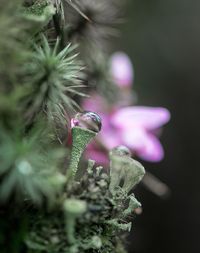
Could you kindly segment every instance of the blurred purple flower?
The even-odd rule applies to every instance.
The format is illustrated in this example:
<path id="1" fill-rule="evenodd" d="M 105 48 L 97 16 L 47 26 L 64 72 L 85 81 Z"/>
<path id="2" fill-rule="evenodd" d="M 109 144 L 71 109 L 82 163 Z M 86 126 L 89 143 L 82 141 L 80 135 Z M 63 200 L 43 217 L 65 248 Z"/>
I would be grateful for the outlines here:
<path id="1" fill-rule="evenodd" d="M 95 94 L 89 99 L 85 99 L 83 102 L 83 108 L 87 110 L 91 110 L 97 112 L 101 117 L 103 122 L 103 126 L 101 131 L 98 135 L 97 140 L 93 142 L 88 146 L 87 150 L 86 155 L 92 159 L 96 160 L 98 163 L 102 163 L 106 164 L 108 162 L 107 157 L 107 151 L 119 145 L 124 145 L 130 148 L 134 154 L 143 159 L 148 161 L 155 162 L 162 160 L 164 153 L 163 148 L 157 137 L 156 131 L 170 120 L 170 114 L 167 109 L 159 107 L 132 106 L 126 107 L 120 109 L 116 108 L 109 111 L 105 109 L 106 102 L 103 98 Z"/>
<path id="2" fill-rule="evenodd" d="M 111 56 L 110 63 L 110 68 L 111 74 L 116 84 L 117 85 L 122 88 L 123 87 L 129 87 L 132 85 L 134 76 L 133 67 L 131 62 L 129 58 L 125 53 L 121 52 L 116 52 Z"/>
<path id="3" fill-rule="evenodd" d="M 114 82 L 120 90 L 120 96 L 121 102 L 117 101 L 115 104 L 111 105 L 102 97 L 95 93 L 91 94 L 91 97 L 83 100 L 82 106 L 85 110 L 97 112 L 102 119 L 102 123 L 103 123 L 101 132 L 97 136 L 96 140 L 89 145 L 86 151 L 86 156 L 91 159 L 93 159 L 100 164 L 108 164 L 108 151 L 113 148 L 119 145 L 124 145 L 131 149 L 134 155 L 136 155 L 142 159 L 153 162 L 157 162 L 163 159 L 164 155 L 163 148 L 158 138 L 159 129 L 170 120 L 170 113 L 167 109 L 160 107 L 130 106 L 132 103 L 132 99 L 128 99 L 128 95 L 132 94 L 133 75 L 133 69 L 132 64 L 127 55 L 121 52 L 116 52 L 111 58 L 110 65 L 111 63 L 111 73 Z"/>

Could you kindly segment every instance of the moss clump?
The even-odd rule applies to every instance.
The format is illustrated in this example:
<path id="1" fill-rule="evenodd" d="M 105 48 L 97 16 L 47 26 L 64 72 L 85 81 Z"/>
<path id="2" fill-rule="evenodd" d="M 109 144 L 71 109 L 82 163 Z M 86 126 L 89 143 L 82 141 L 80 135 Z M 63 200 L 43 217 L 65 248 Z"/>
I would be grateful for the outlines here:
<path id="1" fill-rule="evenodd" d="M 123 246 L 125 238 L 126 232 L 129 232 L 131 228 L 130 218 L 134 216 L 134 210 L 141 205 L 135 198 L 133 194 L 128 194 L 124 189 L 119 186 L 115 188 L 115 191 L 111 193 L 109 188 L 111 177 L 109 172 L 100 167 L 91 170 L 91 166 L 92 162 L 90 160 L 89 168 L 81 178 L 79 182 L 73 181 L 68 189 L 67 197 L 60 202 L 58 207 L 56 210 L 49 213 L 45 213 L 43 217 L 35 217 L 31 226 L 31 231 L 27 239 L 27 246 L 31 249 L 33 253 L 43 253 L 51 252 L 58 253 L 62 252 L 77 253 L 79 252 L 84 253 L 115 253 L 122 253 L 126 251 Z"/>

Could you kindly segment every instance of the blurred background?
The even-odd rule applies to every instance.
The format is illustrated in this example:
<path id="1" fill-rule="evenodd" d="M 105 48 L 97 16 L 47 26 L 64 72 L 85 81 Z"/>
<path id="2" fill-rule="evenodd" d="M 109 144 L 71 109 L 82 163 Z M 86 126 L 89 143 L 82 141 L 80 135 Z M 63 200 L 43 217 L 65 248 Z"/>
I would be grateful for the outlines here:
<path id="1" fill-rule="evenodd" d="M 164 200 L 154 195 L 143 187 L 139 187 L 137 194 L 143 205 L 143 213 L 135 221 L 131 238 L 130 253 L 186 253 L 200 253 L 200 168 L 198 164 L 199 157 L 200 129 L 200 16 L 200 0 L 130 0 L 127 9 L 127 21 L 122 28 L 122 37 L 115 48 L 125 51 L 130 56 L 134 66 L 135 75 L 134 89 L 137 93 L 139 98 L 138 104 L 142 105 L 167 107 L 171 111 L 172 117 L 170 123 L 166 125 L 161 140 L 166 151 L 165 158 L 161 163 L 153 164 L 142 162 L 146 168 L 169 186 L 171 190 L 171 196 Z"/>

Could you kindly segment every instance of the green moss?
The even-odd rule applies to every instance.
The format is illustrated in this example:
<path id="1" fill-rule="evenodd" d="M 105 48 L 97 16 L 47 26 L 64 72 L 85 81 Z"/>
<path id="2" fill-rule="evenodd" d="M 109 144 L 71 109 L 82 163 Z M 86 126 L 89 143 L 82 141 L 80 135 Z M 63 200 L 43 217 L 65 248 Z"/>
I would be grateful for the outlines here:
<path id="1" fill-rule="evenodd" d="M 45 0 L 41 1 L 41 0 L 37 1 L 33 4 L 34 5 L 28 7 L 24 7 L 24 13 L 28 14 L 29 15 L 35 15 L 39 16 L 43 14 L 44 13 L 44 9 L 48 6 L 49 6 L 49 1 Z"/>
<path id="2" fill-rule="evenodd" d="M 38 0 L 40 1 L 36 1 L 32 6 L 28 7 L 23 7 L 22 10 L 23 16 L 27 19 L 34 22 L 38 22 L 37 23 L 39 29 L 40 27 L 40 25 L 38 23 L 43 23 L 45 26 L 52 18 L 52 17 L 56 12 L 56 10 L 54 6 L 46 0 Z"/>
<path id="3" fill-rule="evenodd" d="M 26 241 L 29 248 L 31 248 L 33 253 L 47 253 L 51 252 L 58 253 L 62 252 L 73 253 L 126 253 L 126 252 L 123 246 L 126 233 L 130 231 L 131 225 L 130 218 L 133 214 L 134 209 L 139 205 L 135 205 L 135 202 L 139 203 L 132 195 L 128 195 L 123 189 L 119 187 L 115 189 L 115 193 L 112 195 L 109 189 L 110 180 L 110 176 L 108 172 L 98 168 L 93 168 L 93 172 L 91 174 L 91 160 L 89 163 L 89 168 L 78 182 L 74 181 L 71 186 L 71 189 L 67 191 L 67 197 L 55 211 L 40 217 L 35 217 L 29 236 Z M 66 208 L 63 209 L 63 203 Z M 127 211 L 127 206 L 129 207 Z"/>

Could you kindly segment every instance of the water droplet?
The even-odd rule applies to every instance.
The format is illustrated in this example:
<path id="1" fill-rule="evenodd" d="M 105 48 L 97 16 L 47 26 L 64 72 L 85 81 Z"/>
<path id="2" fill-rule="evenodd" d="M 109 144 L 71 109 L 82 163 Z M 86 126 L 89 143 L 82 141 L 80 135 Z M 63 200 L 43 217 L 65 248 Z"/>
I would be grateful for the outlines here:
<path id="1" fill-rule="evenodd" d="M 112 154 L 119 156 L 126 156 L 131 157 L 131 151 L 125 146 L 122 145 L 118 146 L 112 149 L 111 151 L 111 155 L 114 155 Z"/>
<path id="2" fill-rule="evenodd" d="M 99 132 L 101 130 L 102 122 L 101 124 L 101 119 L 99 115 L 93 112 L 86 111 L 82 113 L 77 113 L 73 119 L 72 118 L 71 123 L 72 127 L 76 126 L 88 129 L 95 132 Z"/>

